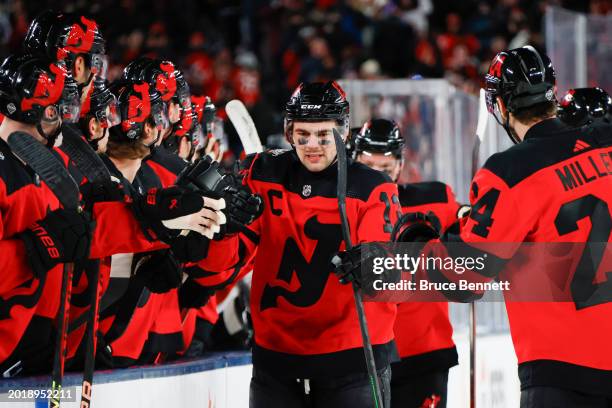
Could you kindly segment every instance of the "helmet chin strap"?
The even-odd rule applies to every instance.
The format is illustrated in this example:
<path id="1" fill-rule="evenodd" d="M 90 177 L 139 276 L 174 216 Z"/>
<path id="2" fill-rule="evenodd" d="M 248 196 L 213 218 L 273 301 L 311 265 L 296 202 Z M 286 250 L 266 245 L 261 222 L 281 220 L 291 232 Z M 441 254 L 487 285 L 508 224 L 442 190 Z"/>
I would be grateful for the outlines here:
<path id="1" fill-rule="evenodd" d="M 521 142 L 521 141 L 511 127 L 510 128 L 509 121 L 509 112 L 508 114 L 503 122 L 500 120 L 495 112 L 492 112 L 492 114 L 500 126 L 502 126 L 513 143 L 513 144 L 517 144 Z"/>
<path id="2" fill-rule="evenodd" d="M 158 129 L 157 131 L 157 135 L 153 142 L 152 142 L 149 144 L 141 143 L 145 146 L 149 148 L 153 148 L 160 139 L 161 137 L 161 130 Z"/>
<path id="3" fill-rule="evenodd" d="M 108 129 L 109 128 L 103 128 L 103 131 L 102 136 L 94 139 L 89 139 L 88 141 L 92 148 L 96 151 L 98 150 L 98 142 L 106 137 L 106 136 Z"/>
<path id="4" fill-rule="evenodd" d="M 58 126 L 56 130 L 51 134 L 47 135 L 42 128 L 42 124 L 39 122 L 36 126 L 36 128 L 41 137 L 43 137 L 46 141 L 46 146 L 51 149 L 54 145 L 57 138 L 61 132 L 61 126 Z"/>

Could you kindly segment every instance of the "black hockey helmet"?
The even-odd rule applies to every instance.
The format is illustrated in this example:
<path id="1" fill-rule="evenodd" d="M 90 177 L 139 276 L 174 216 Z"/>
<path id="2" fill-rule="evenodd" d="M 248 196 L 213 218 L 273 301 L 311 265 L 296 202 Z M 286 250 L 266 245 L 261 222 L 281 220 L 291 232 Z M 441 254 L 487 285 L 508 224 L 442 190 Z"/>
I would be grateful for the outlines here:
<path id="1" fill-rule="evenodd" d="M 485 77 L 486 104 L 488 109 L 495 117 L 498 122 L 503 126 L 514 143 L 520 143 L 519 139 L 514 135 L 509 126 L 509 117 L 506 118 L 506 123 L 502 123 L 495 113 L 495 108 L 497 101 L 497 96 L 501 98 L 508 112 L 513 113 L 531 108 L 542 103 L 555 101 L 556 82 L 554 69 L 550 60 L 545 54 L 541 54 L 531 46 L 526 46 L 519 48 L 500 52 L 494 58 Z"/>
<path id="2" fill-rule="evenodd" d="M 170 61 L 165 60 L 153 59 L 146 57 L 141 57 L 129 63 L 124 70 L 121 81 L 127 82 L 137 82 L 144 81 L 156 89 L 161 95 L 164 102 L 170 102 L 174 97 L 179 104 L 183 107 L 191 104 L 189 87 L 182 72 Z"/>
<path id="3" fill-rule="evenodd" d="M 355 157 L 364 152 L 375 153 L 379 153 L 387 155 L 394 155 L 397 159 L 402 159 L 402 150 L 404 142 L 398 126 L 394 121 L 385 119 L 373 119 L 366 122 L 362 127 L 353 140 Z"/>
<path id="4" fill-rule="evenodd" d="M 120 90 L 117 99 L 120 116 L 121 120 L 120 125 L 112 128 L 111 135 L 113 139 L 121 138 L 133 141 L 139 139 L 143 134 L 145 123 L 149 122 L 160 131 L 168 127 L 167 106 L 162 100 L 161 95 L 155 88 L 150 86 L 147 82 L 140 82 L 124 85 Z"/>
<path id="5" fill-rule="evenodd" d="M 291 96 L 285 107 L 285 134 L 288 140 L 291 144 L 290 131 L 292 122 L 296 121 L 313 122 L 333 120 L 342 128 L 340 133 L 348 136 L 349 112 L 349 104 L 344 91 L 335 81 L 324 82 L 303 83 L 298 86 Z"/>
<path id="6" fill-rule="evenodd" d="M 582 88 L 570 89 L 561 100 L 558 112 L 559 118 L 569 125 L 576 126 L 581 126 L 601 119 L 610 121 L 612 116 L 612 99 L 608 93 L 601 88 L 595 87 L 593 88 Z"/>
<path id="7" fill-rule="evenodd" d="M 98 79 L 94 81 L 94 82 L 86 104 L 82 105 L 81 118 L 90 115 L 94 117 L 99 121 L 101 126 L 105 128 L 109 128 L 120 123 L 120 116 L 118 110 L 117 98 L 111 91 L 106 80 Z"/>
<path id="8" fill-rule="evenodd" d="M 555 100 L 555 73 L 550 60 L 545 54 L 541 54 L 531 46 L 522 47 L 498 53 L 493 60 L 485 77 L 487 108 L 493 113 L 497 97 L 500 96 L 509 112 L 515 112 L 522 109 L 526 109 L 543 102 L 551 102 Z"/>
<path id="9" fill-rule="evenodd" d="M 105 41 L 95 21 L 79 14 L 68 14 L 47 10 L 36 17 L 32 22 L 29 27 L 24 40 L 24 47 L 26 52 L 38 55 L 44 55 L 53 60 L 65 61 L 71 70 L 77 56 L 82 55 L 87 65 L 92 70 L 92 74 L 105 77 L 106 73 L 107 63 L 105 56 Z"/>
<path id="10" fill-rule="evenodd" d="M 191 98 L 192 104 L 192 108 L 197 115 L 198 121 L 201 124 L 207 135 L 212 133 L 212 125 L 215 119 L 217 110 L 216 107 L 209 96 L 200 96 L 192 95 Z"/>
<path id="11" fill-rule="evenodd" d="M 63 65 L 52 62 L 47 59 L 29 55 L 21 56 L 11 55 L 5 59 L 0 67 L 0 112 L 6 116 L 16 121 L 31 124 L 39 124 L 47 107 L 52 105 L 56 106 L 58 115 L 66 122 L 76 122 L 79 116 L 80 104 L 78 89 L 77 85 L 72 76 Z"/>

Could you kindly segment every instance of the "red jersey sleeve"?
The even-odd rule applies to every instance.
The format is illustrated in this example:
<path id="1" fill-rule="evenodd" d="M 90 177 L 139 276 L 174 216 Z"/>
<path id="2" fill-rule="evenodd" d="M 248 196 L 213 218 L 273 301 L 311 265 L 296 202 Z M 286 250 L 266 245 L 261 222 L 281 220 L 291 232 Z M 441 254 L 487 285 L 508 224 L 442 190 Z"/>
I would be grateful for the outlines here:
<path id="1" fill-rule="evenodd" d="M 401 208 L 399 204 L 397 185 L 389 182 L 381 184 L 374 189 L 368 198 L 367 202 L 361 208 L 358 214 L 357 237 L 355 244 L 367 242 L 388 242 L 393 226 L 401 214 Z"/>
<path id="2" fill-rule="evenodd" d="M 132 212 L 126 203 L 120 202 L 99 202 L 94 204 L 93 211 L 93 218 L 96 223 L 91 247 L 90 258 L 96 259 L 120 253 L 136 253 L 156 250 L 169 247 L 168 245 L 160 241 L 150 241 L 146 238 Z"/>

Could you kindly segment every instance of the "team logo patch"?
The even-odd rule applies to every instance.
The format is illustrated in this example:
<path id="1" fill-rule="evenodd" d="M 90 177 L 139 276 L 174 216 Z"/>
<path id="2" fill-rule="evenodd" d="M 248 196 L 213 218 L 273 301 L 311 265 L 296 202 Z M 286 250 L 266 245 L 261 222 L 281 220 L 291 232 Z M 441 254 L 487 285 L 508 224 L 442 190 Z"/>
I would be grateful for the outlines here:
<path id="1" fill-rule="evenodd" d="M 304 185 L 302 191 L 302 195 L 305 197 L 307 197 L 311 195 L 312 189 L 311 185 Z"/>
<path id="2" fill-rule="evenodd" d="M 11 115 L 16 111 L 16 107 L 14 103 L 10 103 L 8 104 L 7 105 L 7 109 L 10 115 L 11 113 Z"/>
<path id="3" fill-rule="evenodd" d="M 546 93 L 545 96 L 548 101 L 552 101 L 554 97 L 554 94 L 553 89 L 549 89 Z"/>
<path id="4" fill-rule="evenodd" d="M 275 157 L 280 155 L 288 151 L 287 149 L 272 149 L 274 150 L 269 150 L 268 153 Z"/>

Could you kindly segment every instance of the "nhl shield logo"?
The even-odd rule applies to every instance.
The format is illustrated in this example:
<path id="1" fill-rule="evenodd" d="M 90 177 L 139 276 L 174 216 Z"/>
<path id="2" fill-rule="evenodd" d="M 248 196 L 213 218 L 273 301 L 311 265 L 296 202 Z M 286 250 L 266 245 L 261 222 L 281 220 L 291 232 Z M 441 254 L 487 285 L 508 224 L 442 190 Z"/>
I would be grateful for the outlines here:
<path id="1" fill-rule="evenodd" d="M 310 196 L 312 189 L 311 185 L 304 185 L 302 190 L 302 194 L 305 198 L 306 197 Z"/>
<path id="2" fill-rule="evenodd" d="M 7 106 L 7 110 L 11 116 L 16 110 L 16 106 L 12 103 L 9 103 Z"/>

